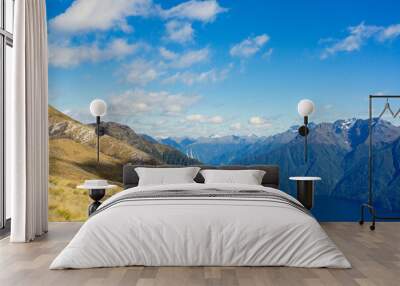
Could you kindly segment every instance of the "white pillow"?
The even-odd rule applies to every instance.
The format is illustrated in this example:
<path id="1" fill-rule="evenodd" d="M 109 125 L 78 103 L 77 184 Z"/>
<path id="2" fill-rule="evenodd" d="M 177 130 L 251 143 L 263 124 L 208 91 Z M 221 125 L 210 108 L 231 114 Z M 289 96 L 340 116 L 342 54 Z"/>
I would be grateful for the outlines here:
<path id="1" fill-rule="evenodd" d="M 194 179 L 201 168 L 197 167 L 193 167 L 173 168 L 156 168 L 138 167 L 134 169 L 138 175 L 139 179 L 138 186 L 154 185 L 177 184 L 191 183 L 195 183 Z"/>
<path id="2" fill-rule="evenodd" d="M 207 169 L 200 172 L 204 178 L 206 184 L 211 183 L 227 183 L 240 184 L 257 185 L 261 185 L 264 176 L 266 172 L 261 170 L 219 170 Z"/>

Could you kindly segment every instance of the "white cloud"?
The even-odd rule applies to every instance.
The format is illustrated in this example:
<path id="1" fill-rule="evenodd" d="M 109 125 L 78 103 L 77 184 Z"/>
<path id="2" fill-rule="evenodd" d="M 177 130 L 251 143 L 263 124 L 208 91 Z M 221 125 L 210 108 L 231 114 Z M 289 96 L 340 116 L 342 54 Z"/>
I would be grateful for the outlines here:
<path id="1" fill-rule="evenodd" d="M 273 53 L 273 48 L 269 48 L 264 54 L 263 52 L 262 58 L 268 60 L 270 59 Z"/>
<path id="2" fill-rule="evenodd" d="M 73 114 L 73 111 L 71 109 L 67 109 L 63 111 L 61 112 L 67 115 L 69 115 Z"/>
<path id="3" fill-rule="evenodd" d="M 174 68 L 187 68 L 193 65 L 198 64 L 205 62 L 209 60 L 210 52 L 209 48 L 204 48 L 196 50 L 189 50 L 182 53 L 173 52 L 164 47 L 160 47 L 159 51 L 162 58 L 168 61 L 168 66 Z"/>
<path id="4" fill-rule="evenodd" d="M 392 25 L 387 27 L 370 25 L 365 25 L 363 22 L 356 26 L 352 26 L 348 28 L 349 35 L 342 39 L 336 41 L 329 39 L 328 43 L 333 41 L 334 43 L 324 49 L 320 56 L 321 59 L 325 59 L 339 52 L 351 52 L 358 51 L 368 40 L 372 38 L 380 42 L 383 42 L 388 40 L 392 40 L 399 36 L 400 36 L 400 24 Z M 322 39 L 320 42 L 324 42 Z"/>
<path id="5" fill-rule="evenodd" d="M 192 122 L 204 122 L 206 121 L 206 117 L 204 115 L 198 114 L 192 114 L 187 116 L 186 115 L 186 120 Z"/>
<path id="6" fill-rule="evenodd" d="M 210 52 L 208 48 L 202 48 L 204 49 L 195 50 L 191 50 L 179 55 L 171 64 L 172 67 L 181 68 L 186 68 L 191 66 L 197 64 L 205 62 L 209 59 Z"/>
<path id="7" fill-rule="evenodd" d="M 63 13 L 57 16 L 49 21 L 50 29 L 56 31 L 66 33 L 77 33 L 95 31 L 97 30 L 104 31 L 108 30 L 112 28 L 117 28 L 126 32 L 132 31 L 132 27 L 127 24 L 126 18 L 129 16 L 146 16 L 153 12 L 153 5 L 151 0 L 104 0 L 100 1 L 96 0 L 75 0 L 69 8 Z"/>
<path id="8" fill-rule="evenodd" d="M 211 123 L 216 124 L 220 124 L 224 122 L 224 121 L 223 117 L 219 116 L 214 116 L 210 118 L 209 118 L 208 122 Z"/>
<path id="9" fill-rule="evenodd" d="M 64 68 L 69 68 L 77 66 L 83 62 L 90 62 L 94 63 L 107 60 L 116 59 L 121 59 L 136 52 L 143 45 L 139 44 L 129 44 L 126 40 L 120 39 L 115 39 L 104 47 L 100 47 L 97 43 L 73 46 L 69 42 L 59 43 L 49 43 L 49 63 L 54 66 Z"/>
<path id="10" fill-rule="evenodd" d="M 126 40 L 122 39 L 114 39 L 107 48 L 107 50 L 111 51 L 112 56 L 119 57 L 123 56 L 128 55 L 135 51 L 141 44 L 128 44 L 128 42 Z"/>
<path id="11" fill-rule="evenodd" d="M 227 10 L 221 7 L 216 0 L 199 1 L 193 0 L 179 4 L 169 9 L 163 9 L 159 6 L 154 5 L 152 0 L 75 0 L 66 11 L 58 15 L 49 21 L 50 30 L 69 34 L 78 33 L 84 33 L 96 31 L 106 31 L 110 29 L 118 29 L 127 32 L 132 32 L 133 28 L 127 23 L 127 18 L 133 16 L 147 17 L 150 16 L 160 17 L 168 19 L 183 19 L 192 21 L 211 22 L 215 19 L 218 14 Z"/>
<path id="12" fill-rule="evenodd" d="M 162 47 L 160 48 L 159 49 L 160 54 L 164 59 L 169 60 L 173 60 L 177 58 L 178 56 L 178 54 L 164 47 Z"/>
<path id="13" fill-rule="evenodd" d="M 211 22 L 215 19 L 218 14 L 228 10 L 220 6 L 216 0 L 212 0 L 200 1 L 192 0 L 180 4 L 169 9 L 164 10 L 160 9 L 160 13 L 162 17 L 169 18 L 175 18 L 182 19 L 195 20 L 205 22 Z"/>
<path id="14" fill-rule="evenodd" d="M 191 23 L 173 20 L 168 22 L 167 22 L 165 26 L 166 28 L 166 38 L 171 41 L 183 44 L 189 42 L 193 41 L 194 33 Z"/>
<path id="15" fill-rule="evenodd" d="M 169 69 L 179 69 L 188 68 L 193 65 L 202 63 L 208 60 L 209 51 L 208 48 L 188 51 L 182 54 L 175 53 L 163 47 L 159 49 L 160 54 L 164 59 L 168 59 L 168 63 L 162 62 L 150 61 L 143 59 L 136 59 L 131 63 L 124 66 L 120 69 L 119 74 L 126 79 L 126 81 L 144 86 L 150 82 L 155 80 L 162 75 L 166 74 Z M 231 65 L 229 67 L 220 71 L 213 69 L 199 74 L 185 71 L 186 72 L 178 72 L 164 79 L 163 82 L 168 84 L 177 82 L 179 81 L 190 86 L 195 83 L 214 82 L 225 79 L 231 68 Z"/>
<path id="16" fill-rule="evenodd" d="M 230 130 L 234 131 L 238 131 L 241 130 L 242 126 L 241 123 L 238 122 L 238 123 L 231 124 L 230 126 Z"/>
<path id="17" fill-rule="evenodd" d="M 214 69 L 214 68 L 207 71 L 198 73 L 190 72 L 184 71 L 186 72 L 177 72 L 171 76 L 163 80 L 163 83 L 170 84 L 177 83 L 175 82 L 180 82 L 186 85 L 190 85 L 204 83 L 213 83 L 225 80 L 227 77 L 233 66 L 229 65 L 228 67 L 221 70 Z"/>
<path id="18" fill-rule="evenodd" d="M 108 115 L 115 117 L 127 117 L 145 113 L 151 113 L 157 115 L 177 115 L 183 113 L 189 107 L 199 100 L 199 96 L 194 95 L 172 94 L 166 91 L 154 92 L 149 92 L 139 89 L 129 90 L 119 95 L 112 96 L 108 99 L 109 107 Z"/>
<path id="19" fill-rule="evenodd" d="M 169 70 L 172 70 L 188 68 L 195 64 L 199 64 L 208 60 L 209 51 L 208 48 L 197 50 L 191 50 L 181 54 L 175 53 L 163 47 L 159 49 L 160 56 L 168 62 L 148 60 L 141 58 L 136 59 L 132 62 L 121 67 L 117 73 L 120 76 L 128 82 L 144 86 L 150 82 L 155 80 L 168 73 Z M 179 82 L 189 85 L 196 83 L 210 82 L 214 82 L 225 79 L 230 71 L 232 65 L 229 65 L 228 68 L 218 71 L 214 69 L 198 74 L 187 71 L 183 72 L 178 72 L 163 79 L 163 83 L 169 84 Z"/>
<path id="20" fill-rule="evenodd" d="M 254 37 L 250 37 L 235 45 L 230 49 L 230 55 L 232 56 L 244 58 L 248 58 L 252 56 L 258 52 L 269 40 L 270 39 L 268 35 L 266 34 L 262 34 Z"/>
<path id="21" fill-rule="evenodd" d="M 218 115 L 209 117 L 209 116 L 204 115 L 200 114 L 192 114 L 186 116 L 186 121 L 191 122 L 203 123 L 220 124 L 224 122 L 224 118 L 223 117 Z"/>
<path id="22" fill-rule="evenodd" d="M 158 78 L 162 72 L 160 71 L 158 66 L 152 62 L 147 61 L 143 59 L 138 59 L 127 65 L 122 69 L 122 73 L 123 73 L 127 81 L 135 84 L 144 85 Z"/>
<path id="23" fill-rule="evenodd" d="M 249 119 L 249 124 L 256 127 L 268 127 L 270 124 L 263 118 L 259 116 L 254 116 Z"/>
<path id="24" fill-rule="evenodd" d="M 400 24 L 397 24 L 389 26 L 387 28 L 383 29 L 379 36 L 379 40 L 382 41 L 390 40 L 400 36 Z"/>
<path id="25" fill-rule="evenodd" d="M 377 32 L 380 28 L 376 26 L 367 26 L 362 23 L 360 25 L 348 28 L 350 35 L 331 46 L 325 49 L 321 56 L 322 60 L 323 59 L 338 52 L 344 51 L 349 52 L 359 50 L 365 41 L 365 40 L 369 38 Z"/>

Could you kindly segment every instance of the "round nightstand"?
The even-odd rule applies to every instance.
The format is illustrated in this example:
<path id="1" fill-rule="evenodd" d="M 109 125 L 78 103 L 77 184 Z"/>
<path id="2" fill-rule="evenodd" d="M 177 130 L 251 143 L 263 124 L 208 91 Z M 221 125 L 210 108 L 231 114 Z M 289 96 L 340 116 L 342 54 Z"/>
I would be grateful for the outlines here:
<path id="1" fill-rule="evenodd" d="M 108 189 L 114 188 L 117 186 L 115 185 L 111 185 L 105 180 L 86 180 L 84 184 L 82 185 L 77 186 L 77 188 L 81 189 L 85 189 L 89 190 L 89 197 L 94 201 L 89 205 L 88 209 L 88 213 L 89 217 L 93 212 L 95 212 L 97 209 L 101 204 L 100 200 L 104 197 L 107 188 Z"/>
<path id="2" fill-rule="evenodd" d="M 296 181 L 297 183 L 297 200 L 303 204 L 306 208 L 310 210 L 313 206 L 314 198 L 314 183 L 315 181 L 319 181 L 322 179 L 319 177 L 315 177 L 299 176 L 297 177 L 290 177 L 289 180 Z"/>

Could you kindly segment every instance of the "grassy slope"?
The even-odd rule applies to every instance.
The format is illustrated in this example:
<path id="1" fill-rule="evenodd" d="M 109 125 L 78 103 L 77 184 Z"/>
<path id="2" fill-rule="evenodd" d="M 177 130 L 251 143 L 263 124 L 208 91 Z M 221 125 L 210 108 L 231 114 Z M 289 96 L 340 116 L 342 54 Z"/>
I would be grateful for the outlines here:
<path id="1" fill-rule="evenodd" d="M 85 146 L 96 148 L 96 144 L 97 142 L 94 128 L 83 124 L 75 120 L 60 112 L 49 105 L 49 130 L 51 139 L 60 138 L 65 138 L 70 139 Z M 144 152 L 135 147 L 117 139 L 104 134 L 100 140 L 100 150 L 102 153 L 125 162 L 139 162 L 149 164 L 155 164 L 160 163 L 159 161 L 154 159 L 151 155 Z"/>
<path id="2" fill-rule="evenodd" d="M 91 201 L 86 190 L 77 189 L 76 186 L 88 179 L 106 179 L 111 182 L 120 186 L 118 188 L 107 191 L 107 196 L 111 195 L 121 190 L 122 172 L 122 166 L 125 161 L 117 158 L 131 158 L 136 156 L 147 159 L 149 155 L 142 156 L 142 152 L 124 144 L 120 144 L 111 138 L 106 138 L 102 141 L 104 148 L 100 154 L 101 165 L 97 165 L 95 144 L 91 140 L 87 142 L 83 142 L 78 135 L 85 135 L 89 132 L 93 132 L 88 127 L 60 112 L 49 105 L 49 126 L 67 121 L 74 129 L 63 135 L 54 137 L 50 136 L 49 161 L 50 165 L 49 192 L 49 221 L 81 221 L 87 219 L 87 208 Z"/>
<path id="3" fill-rule="evenodd" d="M 49 191 L 49 221 L 84 220 L 87 218 L 87 207 L 91 203 L 86 190 L 81 190 L 76 188 L 77 185 L 88 179 L 104 178 L 115 184 L 120 186 L 116 189 L 107 191 L 107 196 L 111 195 L 121 190 L 122 163 L 118 160 L 112 158 L 103 154 L 101 156 L 101 163 L 98 168 L 96 161 L 96 150 L 75 142 L 69 139 L 50 139 L 50 168 Z"/>
<path id="4" fill-rule="evenodd" d="M 122 166 L 128 162 L 146 164 L 158 164 L 162 163 L 161 159 L 140 149 L 139 143 L 131 144 L 125 140 L 106 135 L 100 138 L 100 165 L 96 161 L 96 138 L 93 127 L 85 125 L 73 119 L 49 105 L 49 112 L 50 152 L 49 156 L 50 168 L 49 191 L 49 221 L 81 221 L 87 219 L 87 208 L 91 201 L 86 190 L 77 189 L 76 186 L 89 179 L 105 179 L 120 186 L 116 189 L 107 191 L 107 197 L 121 190 L 122 174 Z M 158 153 L 158 157 L 166 157 L 168 163 L 183 164 L 189 164 L 193 161 L 176 150 L 164 145 L 144 142 Z"/>

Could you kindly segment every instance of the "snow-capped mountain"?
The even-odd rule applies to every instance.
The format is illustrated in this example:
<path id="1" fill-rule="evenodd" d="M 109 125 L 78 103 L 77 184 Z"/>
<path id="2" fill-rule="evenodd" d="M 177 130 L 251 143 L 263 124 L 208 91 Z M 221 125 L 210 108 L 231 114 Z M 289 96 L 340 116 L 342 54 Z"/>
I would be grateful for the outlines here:
<path id="1" fill-rule="evenodd" d="M 288 177 L 294 175 L 316 175 L 324 178 L 319 184 L 318 194 L 358 200 L 367 199 L 368 153 L 369 125 L 368 120 L 352 118 L 345 120 L 338 120 L 332 123 L 309 124 L 310 132 L 308 139 L 309 145 L 309 159 L 307 165 L 304 161 L 304 138 L 298 135 L 297 130 L 299 126 L 293 126 L 286 131 L 269 137 L 226 136 L 215 138 L 208 137 L 176 139 L 168 138 L 161 143 L 175 147 L 190 157 L 197 159 L 206 164 L 241 164 L 245 165 L 258 164 L 279 164 L 281 169 L 281 185 L 282 189 L 294 192 L 295 186 L 288 181 Z M 373 143 L 376 169 L 374 179 L 376 186 L 375 194 L 377 202 L 386 208 L 400 208 L 400 128 L 386 121 L 373 119 Z"/>

